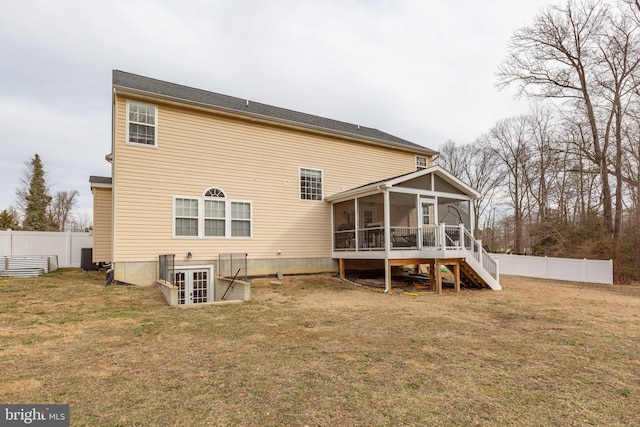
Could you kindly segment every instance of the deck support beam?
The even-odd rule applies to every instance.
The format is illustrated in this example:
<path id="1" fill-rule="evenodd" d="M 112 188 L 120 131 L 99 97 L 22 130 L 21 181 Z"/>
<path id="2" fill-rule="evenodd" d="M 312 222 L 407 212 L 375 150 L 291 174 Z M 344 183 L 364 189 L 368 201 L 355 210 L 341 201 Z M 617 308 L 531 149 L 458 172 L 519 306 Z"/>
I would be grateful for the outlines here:
<path id="1" fill-rule="evenodd" d="M 453 273 L 454 289 L 457 293 L 461 291 L 461 277 L 463 258 L 414 258 L 392 259 L 387 259 L 384 259 L 384 284 L 385 282 L 384 292 L 389 294 L 392 290 L 392 267 L 412 265 L 429 265 L 429 271 L 430 289 L 437 294 L 442 294 L 443 290 L 442 283 L 442 267 L 445 267 Z M 346 258 L 339 258 L 339 272 L 341 280 L 346 277 L 345 272 Z"/>
<path id="2" fill-rule="evenodd" d="M 391 266 L 397 266 L 416 265 L 425 264 L 429 265 L 430 288 L 438 294 L 442 294 L 442 274 L 441 270 L 443 266 L 451 270 L 454 276 L 454 292 L 460 292 L 461 288 L 461 282 L 460 278 L 461 274 L 461 264 L 463 260 L 458 258 L 446 259 L 431 259 L 407 258 L 405 259 L 395 259 L 385 260 L 385 285 L 389 279 L 389 285 L 390 287 Z"/>
<path id="3" fill-rule="evenodd" d="M 460 279 L 460 270 L 461 266 L 459 261 L 454 264 L 454 288 L 455 292 L 460 292 L 461 288 Z"/>
<path id="4" fill-rule="evenodd" d="M 442 292 L 442 280 L 441 265 L 440 260 L 434 260 L 434 280 L 435 290 L 436 294 L 441 294 Z"/>

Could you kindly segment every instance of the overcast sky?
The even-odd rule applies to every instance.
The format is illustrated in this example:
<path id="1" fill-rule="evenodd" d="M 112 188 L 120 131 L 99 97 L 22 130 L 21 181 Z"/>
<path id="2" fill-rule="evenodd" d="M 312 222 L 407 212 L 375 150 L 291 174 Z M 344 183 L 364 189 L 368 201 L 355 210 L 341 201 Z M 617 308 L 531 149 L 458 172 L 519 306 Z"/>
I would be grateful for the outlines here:
<path id="1" fill-rule="evenodd" d="M 24 163 L 38 153 L 45 163 L 51 191 L 79 190 L 78 212 L 91 212 L 90 175 L 110 176 L 110 166 L 104 159 L 111 145 L 111 71 L 115 69 L 375 128 L 436 150 L 448 138 L 460 143 L 472 142 L 500 119 L 527 112 L 527 101 L 513 101 L 513 92 L 495 90 L 495 70 L 506 54 L 506 44 L 514 30 L 530 23 L 540 8 L 553 0 L 409 0 L 405 1 L 379 0 L 243 0 L 69 1 L 0 0 L 0 210 L 15 204 L 15 192 Z"/>

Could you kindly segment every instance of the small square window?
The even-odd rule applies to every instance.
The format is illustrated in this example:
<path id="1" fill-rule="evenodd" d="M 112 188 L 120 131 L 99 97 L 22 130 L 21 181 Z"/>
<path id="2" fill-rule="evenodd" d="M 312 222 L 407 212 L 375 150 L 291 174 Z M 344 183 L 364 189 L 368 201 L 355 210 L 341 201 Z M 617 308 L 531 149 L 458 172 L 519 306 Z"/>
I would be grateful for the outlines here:
<path id="1" fill-rule="evenodd" d="M 300 200 L 322 201 L 323 195 L 322 170 L 300 168 Z"/>
<path id="2" fill-rule="evenodd" d="M 427 158 L 423 156 L 416 156 L 416 170 L 422 170 L 427 168 L 428 166 Z"/>

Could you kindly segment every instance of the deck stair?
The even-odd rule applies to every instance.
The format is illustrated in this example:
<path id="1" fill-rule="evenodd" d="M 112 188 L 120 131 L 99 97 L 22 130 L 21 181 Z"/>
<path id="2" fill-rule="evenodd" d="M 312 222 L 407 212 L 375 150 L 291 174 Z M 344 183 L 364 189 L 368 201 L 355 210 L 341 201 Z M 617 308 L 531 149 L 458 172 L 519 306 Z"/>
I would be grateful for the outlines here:
<path id="1" fill-rule="evenodd" d="M 475 288 L 484 288 L 489 286 L 486 284 L 473 268 L 471 268 L 466 262 L 462 262 L 460 266 L 461 277 L 460 277 L 462 285 L 466 287 Z"/>
<path id="2" fill-rule="evenodd" d="M 445 254 L 457 251 L 462 261 L 460 264 L 460 278 L 462 283 L 466 285 L 481 288 L 488 287 L 494 290 L 500 290 L 498 265 L 496 260 L 487 253 L 482 246 L 481 241 L 475 239 L 468 230 L 461 226 L 453 226 L 443 225 L 441 228 L 443 235 Z M 454 236 L 455 241 L 449 236 Z"/>

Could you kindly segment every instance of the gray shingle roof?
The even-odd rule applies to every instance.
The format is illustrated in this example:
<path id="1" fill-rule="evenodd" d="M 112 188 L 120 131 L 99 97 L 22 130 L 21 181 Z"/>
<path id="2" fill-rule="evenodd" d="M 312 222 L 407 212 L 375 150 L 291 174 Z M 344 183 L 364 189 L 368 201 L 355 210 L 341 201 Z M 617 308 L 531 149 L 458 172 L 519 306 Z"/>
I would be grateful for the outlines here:
<path id="1" fill-rule="evenodd" d="M 112 183 L 112 178 L 110 177 L 94 176 L 90 176 L 89 181 L 92 184 L 106 184 L 111 185 Z"/>
<path id="2" fill-rule="evenodd" d="M 114 87 L 128 88 L 133 90 L 196 103 L 226 110 L 250 116 L 255 116 L 302 125 L 317 129 L 346 135 L 374 142 L 383 143 L 427 154 L 437 154 L 437 152 L 430 149 L 376 129 L 361 126 L 318 116 L 308 114 L 247 100 L 158 80 L 121 71 L 113 70 L 113 83 Z"/>

